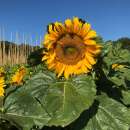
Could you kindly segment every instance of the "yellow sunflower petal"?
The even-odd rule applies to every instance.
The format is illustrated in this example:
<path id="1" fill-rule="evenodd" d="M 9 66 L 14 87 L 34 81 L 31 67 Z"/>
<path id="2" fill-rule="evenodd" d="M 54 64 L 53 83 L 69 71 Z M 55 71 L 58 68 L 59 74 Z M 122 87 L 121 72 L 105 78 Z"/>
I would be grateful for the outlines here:
<path id="1" fill-rule="evenodd" d="M 70 19 L 66 19 L 68 20 L 65 20 L 66 31 L 68 32 L 72 32 L 73 24 L 72 25 L 72 20 Z"/>
<path id="2" fill-rule="evenodd" d="M 55 24 L 54 28 L 55 32 L 59 33 L 60 35 L 64 33 L 65 31 L 65 29 L 62 23 L 58 22 L 55 22 Z"/>
<path id="3" fill-rule="evenodd" d="M 51 69 L 55 67 L 55 63 L 52 63 L 48 64 L 48 69 Z"/>
<path id="4" fill-rule="evenodd" d="M 75 72 L 73 73 L 76 74 L 88 73 L 90 71 L 84 66 L 85 67 L 80 66 L 82 67 L 77 68 Z"/>
<path id="5" fill-rule="evenodd" d="M 75 71 L 74 74 L 78 74 L 78 75 L 82 73 L 81 67 Z"/>
<path id="6" fill-rule="evenodd" d="M 80 30 L 80 22 L 78 18 L 76 17 L 74 17 L 73 20 L 73 25 L 74 23 L 73 27 L 73 31 L 74 33 L 78 33 Z"/>
<path id="7" fill-rule="evenodd" d="M 71 75 L 73 74 L 75 70 L 74 71 L 74 66 L 73 65 L 69 65 L 68 68 L 68 74 Z"/>
<path id="8" fill-rule="evenodd" d="M 88 60 L 86 59 L 84 59 L 84 64 L 88 67 L 86 68 L 91 69 L 92 67 L 92 66 Z"/>
<path id="9" fill-rule="evenodd" d="M 68 65 L 66 65 L 65 68 L 64 75 L 67 80 L 69 77 Z"/>
<path id="10" fill-rule="evenodd" d="M 93 46 L 88 46 L 87 49 L 87 51 L 93 54 L 95 54 L 95 55 L 100 53 L 101 51 L 101 46 L 95 45 L 91 45 Z"/>
<path id="11" fill-rule="evenodd" d="M 93 65 L 96 63 L 95 59 L 93 58 L 94 57 L 89 54 L 91 53 L 86 53 L 86 57 L 89 63 Z"/>
<path id="12" fill-rule="evenodd" d="M 51 34 L 45 34 L 44 43 L 45 44 L 47 44 L 51 41 L 55 42 L 57 39 L 57 37 L 55 37 Z"/>
<path id="13" fill-rule="evenodd" d="M 4 96 L 4 89 L 2 88 L 0 88 L 0 96 Z"/>
<path id="14" fill-rule="evenodd" d="M 51 64 L 49 63 L 53 62 L 54 58 L 55 60 L 55 55 L 57 54 L 53 53 L 54 54 L 50 55 L 47 61 L 47 64 Z"/>
<path id="15" fill-rule="evenodd" d="M 77 34 L 84 38 L 88 33 L 91 28 L 91 25 L 87 23 L 86 23 L 84 24 L 83 25 L 83 26 L 79 33 Z"/>
<path id="16" fill-rule="evenodd" d="M 49 59 L 48 58 L 48 56 L 46 54 L 43 58 L 42 56 L 42 61 Z"/>
<path id="17" fill-rule="evenodd" d="M 57 39 L 58 38 L 56 38 L 52 36 L 50 35 L 52 34 L 46 34 L 44 40 L 43 45 L 44 43 L 44 48 L 45 46 L 48 50 L 52 47 L 53 43 L 55 43 Z"/>
<path id="18" fill-rule="evenodd" d="M 85 36 L 84 40 L 86 41 L 88 39 L 95 38 L 97 35 L 95 31 L 94 30 L 90 30 L 86 36 Z"/>
<path id="19" fill-rule="evenodd" d="M 48 27 L 48 31 L 49 33 L 53 33 L 54 31 L 53 32 L 53 27 L 51 23 Z"/>
<path id="20" fill-rule="evenodd" d="M 86 72 L 87 68 L 87 66 L 86 68 L 84 64 L 81 66 L 82 72 Z"/>
<path id="21" fill-rule="evenodd" d="M 96 45 L 96 41 L 92 40 L 86 40 L 83 42 L 87 45 Z"/>
<path id="22" fill-rule="evenodd" d="M 53 26 L 51 25 L 49 25 L 49 29 L 48 30 L 51 35 L 56 38 L 60 37 L 59 36 L 58 33 L 53 30 Z"/>
<path id="23" fill-rule="evenodd" d="M 65 69 L 65 65 L 62 65 L 62 67 L 58 74 L 58 78 L 59 77 L 63 74 Z"/>

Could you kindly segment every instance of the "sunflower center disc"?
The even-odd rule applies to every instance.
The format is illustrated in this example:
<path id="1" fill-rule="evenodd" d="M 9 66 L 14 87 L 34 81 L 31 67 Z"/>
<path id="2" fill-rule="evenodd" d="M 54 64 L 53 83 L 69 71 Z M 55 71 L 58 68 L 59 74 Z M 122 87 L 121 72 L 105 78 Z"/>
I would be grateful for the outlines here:
<path id="1" fill-rule="evenodd" d="M 70 55 L 71 54 L 75 54 L 77 51 L 77 49 L 73 47 L 69 47 L 69 46 L 65 48 L 65 54 Z"/>
<path id="2" fill-rule="evenodd" d="M 79 53 L 77 48 L 75 47 L 67 46 L 63 48 L 64 50 L 64 55 L 67 57 L 65 58 L 73 59 L 77 57 Z"/>
<path id="3" fill-rule="evenodd" d="M 56 53 L 57 59 L 61 62 L 69 65 L 73 65 L 75 64 L 83 58 L 86 46 L 84 45 L 82 40 L 77 36 L 72 37 L 69 35 L 67 35 L 63 37 L 58 41 L 57 42 L 56 49 Z"/>

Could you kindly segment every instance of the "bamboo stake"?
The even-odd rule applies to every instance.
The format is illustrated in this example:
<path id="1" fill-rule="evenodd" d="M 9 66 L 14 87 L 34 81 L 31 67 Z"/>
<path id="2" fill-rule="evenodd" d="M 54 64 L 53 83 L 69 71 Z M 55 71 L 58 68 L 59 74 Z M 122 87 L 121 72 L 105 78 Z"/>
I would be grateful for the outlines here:
<path id="1" fill-rule="evenodd" d="M 4 26 L 2 32 L 3 30 L 2 34 L 3 32 L 3 38 L 2 36 L 3 40 L 3 43 L 2 41 L 3 45 L 3 55 L 2 56 L 3 60 L 3 64 L 6 64 L 6 57 L 5 44 L 5 34 L 4 30 L 5 32 L 4 28 Z"/>
<path id="2" fill-rule="evenodd" d="M 19 32 L 16 32 L 14 41 L 13 38 L 13 34 L 11 31 L 10 36 L 10 41 L 9 46 L 5 41 L 5 28 L 3 27 L 1 28 L 0 29 L 0 65 L 5 65 L 7 64 L 12 65 L 16 64 L 25 63 L 27 62 L 27 58 L 29 54 L 38 48 L 39 45 L 38 42 L 37 38 L 36 41 L 33 45 L 33 39 L 31 35 L 25 36 L 23 33 L 23 39 L 22 44 L 19 44 L 20 40 L 21 39 L 19 34 L 17 33 Z M 13 40 L 15 44 L 11 44 L 13 43 Z M 40 40 L 41 42 L 41 38 L 40 36 Z"/>

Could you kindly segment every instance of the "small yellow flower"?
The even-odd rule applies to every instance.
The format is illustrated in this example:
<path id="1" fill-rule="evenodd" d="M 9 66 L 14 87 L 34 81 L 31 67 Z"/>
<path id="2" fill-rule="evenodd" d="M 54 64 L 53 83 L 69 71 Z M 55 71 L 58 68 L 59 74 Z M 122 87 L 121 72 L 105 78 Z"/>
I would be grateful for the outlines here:
<path id="1" fill-rule="evenodd" d="M 5 72 L 4 67 L 0 67 L 0 76 L 2 76 Z"/>
<path id="2" fill-rule="evenodd" d="M 58 74 L 58 78 L 59 77 L 63 74 L 66 79 L 68 79 L 70 75 L 75 74 L 75 75 L 83 73 L 89 73 L 92 68 L 92 67 L 96 62 L 96 56 L 100 53 L 101 49 L 101 46 L 97 44 L 95 40 L 93 39 L 97 36 L 95 31 L 91 29 L 91 25 L 87 23 L 76 17 L 75 16 L 72 20 L 70 19 L 65 20 L 64 24 L 63 24 L 59 22 L 55 22 L 54 24 L 50 24 L 48 27 L 48 32 L 45 36 L 44 42 L 44 46 L 47 50 L 48 51 L 44 52 L 44 55 L 42 59 L 43 61 L 45 60 L 48 66 L 48 69 L 53 69 Z"/>
<path id="3" fill-rule="evenodd" d="M 4 76 L 0 76 L 0 96 L 4 96 L 4 91 L 5 93 L 4 88 L 6 86 L 5 83 Z"/>
<path id="4" fill-rule="evenodd" d="M 11 80 L 12 85 L 13 84 L 20 85 L 21 84 L 26 73 L 26 68 L 24 67 L 22 67 L 18 69 L 12 77 Z"/>
<path id="5" fill-rule="evenodd" d="M 112 68 L 113 70 L 120 69 L 125 67 L 125 65 L 116 64 L 112 64 Z"/>
<path id="6" fill-rule="evenodd" d="M 4 88 L 6 85 L 5 86 L 4 74 L 5 72 L 3 67 L 0 67 L 0 96 L 4 96 L 4 91 L 5 93 Z"/>

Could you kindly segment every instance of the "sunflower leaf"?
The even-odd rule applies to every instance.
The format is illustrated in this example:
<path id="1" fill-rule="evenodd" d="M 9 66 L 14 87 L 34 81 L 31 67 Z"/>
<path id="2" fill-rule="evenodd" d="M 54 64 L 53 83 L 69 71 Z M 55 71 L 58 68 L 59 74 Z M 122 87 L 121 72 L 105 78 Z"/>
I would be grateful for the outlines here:
<path id="1" fill-rule="evenodd" d="M 104 57 L 103 60 L 106 64 L 108 68 L 110 68 L 112 64 L 117 63 L 118 64 L 122 63 L 121 64 L 127 63 L 128 64 L 129 63 L 130 65 L 130 51 L 126 49 L 122 49 L 121 44 L 121 43 L 112 44 L 106 43 L 105 47 L 108 45 L 107 49 L 106 47 L 103 52 L 107 50 L 107 52 Z"/>
<path id="2" fill-rule="evenodd" d="M 47 71 L 43 71 L 45 72 L 40 72 L 32 77 L 26 84 L 18 89 L 13 93 L 10 94 L 5 100 L 4 106 L 5 112 L 2 116 L 7 118 L 10 120 L 12 120 L 21 126 L 24 127 L 25 130 L 29 130 L 33 125 L 38 125 L 41 129 L 44 125 L 49 126 L 55 125 L 56 126 L 65 126 L 69 124 L 80 116 L 80 115 L 84 110 L 89 108 L 93 102 L 96 94 L 96 86 L 93 80 L 90 76 L 83 75 L 72 78 L 68 80 L 61 79 L 57 79 L 54 73 Z"/>
<path id="3" fill-rule="evenodd" d="M 88 114 L 84 112 L 84 114 L 89 115 L 89 122 L 88 119 L 85 115 L 81 115 L 81 117 L 71 126 L 72 130 L 128 130 L 130 127 L 130 110 L 125 107 L 125 106 L 118 102 L 112 99 L 111 99 L 105 95 L 102 95 L 97 98 L 98 102 L 99 100 L 99 105 L 96 113 L 94 114 L 96 115 L 92 115 L 91 116 L 92 112 L 88 111 L 89 113 Z M 93 111 L 95 111 L 95 107 L 94 105 Z M 86 123 L 85 121 L 86 119 Z"/>
<path id="4" fill-rule="evenodd" d="M 121 87 L 120 86 L 124 87 L 128 89 L 130 89 L 130 69 L 127 65 L 127 67 L 121 68 L 115 71 L 108 77 L 110 81 L 111 80 L 116 86 L 117 84 L 117 87 Z"/>
<path id="5" fill-rule="evenodd" d="M 122 87 L 126 89 L 126 88 L 130 88 L 130 51 L 126 49 L 124 49 L 122 48 L 122 44 L 117 42 L 118 43 L 110 44 L 107 43 L 105 46 L 107 46 L 108 50 L 106 54 L 107 55 L 104 55 L 103 59 L 104 65 L 102 69 L 103 69 L 104 73 L 106 76 L 108 80 L 109 80 L 114 83 L 116 87 Z M 112 64 L 113 65 L 115 64 L 120 65 L 123 67 L 112 68 Z"/>
<path id="6" fill-rule="evenodd" d="M 123 96 L 122 100 L 125 105 L 130 105 L 130 90 L 127 91 L 123 91 L 122 89 L 122 98 Z"/>

